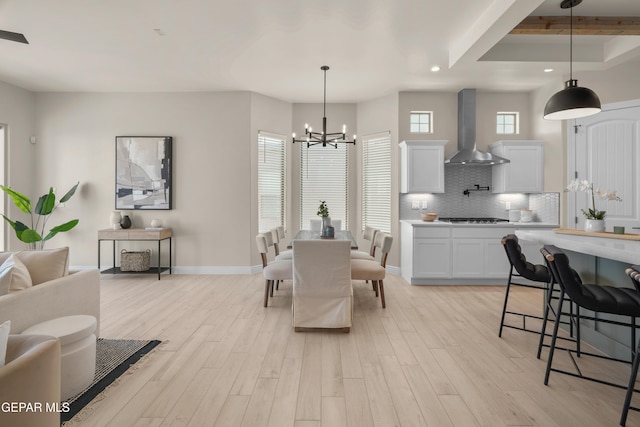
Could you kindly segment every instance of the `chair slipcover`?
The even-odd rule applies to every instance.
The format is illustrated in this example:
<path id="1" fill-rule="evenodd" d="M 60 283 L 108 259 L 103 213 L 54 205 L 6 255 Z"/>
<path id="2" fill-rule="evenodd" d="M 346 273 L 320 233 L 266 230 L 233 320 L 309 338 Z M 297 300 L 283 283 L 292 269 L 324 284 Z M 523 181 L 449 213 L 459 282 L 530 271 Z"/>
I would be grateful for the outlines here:
<path id="1" fill-rule="evenodd" d="M 380 230 L 366 225 L 363 235 L 364 239 L 371 242 L 370 248 L 369 252 L 354 250 L 351 251 L 351 259 L 359 259 L 374 260 L 375 254 L 375 236 Z"/>
<path id="2" fill-rule="evenodd" d="M 350 328 L 352 323 L 353 295 L 351 283 L 350 248 L 350 242 L 345 240 L 294 240 L 293 245 L 293 293 L 292 306 L 293 324 L 296 328 L 300 327 L 311 328 Z"/>
<path id="3" fill-rule="evenodd" d="M 377 297 L 380 293 L 382 307 L 386 309 L 386 303 L 384 293 L 384 285 L 383 281 L 386 274 L 386 260 L 391 249 L 393 238 L 390 234 L 382 232 L 377 232 L 374 240 L 374 244 L 376 248 L 380 249 L 381 256 L 379 264 L 376 260 L 356 259 L 351 259 L 351 276 L 352 280 L 363 280 L 367 281 L 371 280 L 373 288 Z"/>
<path id="4" fill-rule="evenodd" d="M 269 295 L 273 296 L 273 291 L 274 283 L 284 280 L 292 280 L 292 260 L 275 260 L 271 262 L 267 262 L 267 255 L 268 249 L 273 243 L 273 236 L 271 232 L 256 234 L 256 243 L 258 250 L 261 255 L 263 270 L 263 275 L 265 279 L 264 308 L 268 305 L 268 299 Z"/>
<path id="5" fill-rule="evenodd" d="M 322 220 L 320 219 L 310 219 L 310 229 L 311 231 L 320 232 L 322 227 Z"/>
<path id="6" fill-rule="evenodd" d="M 276 226 L 272 231 L 274 234 L 274 247 L 277 241 L 278 246 L 285 237 L 285 233 L 284 226 Z M 293 256 L 292 250 L 280 250 L 279 245 L 277 248 L 275 260 L 291 260 Z"/>

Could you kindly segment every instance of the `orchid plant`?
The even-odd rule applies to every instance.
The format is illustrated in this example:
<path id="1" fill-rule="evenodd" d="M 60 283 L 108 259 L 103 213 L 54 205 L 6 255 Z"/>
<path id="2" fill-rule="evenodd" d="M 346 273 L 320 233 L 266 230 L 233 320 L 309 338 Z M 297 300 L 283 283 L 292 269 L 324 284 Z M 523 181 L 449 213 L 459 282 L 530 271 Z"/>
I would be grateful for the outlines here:
<path id="1" fill-rule="evenodd" d="M 622 201 L 622 199 L 618 196 L 616 191 L 604 191 L 597 188 L 594 191 L 594 185 L 586 180 L 573 179 L 566 188 L 569 191 L 581 191 L 589 193 L 591 200 L 591 208 L 587 209 L 580 209 L 586 219 L 595 220 L 603 220 L 606 215 L 606 211 L 602 210 L 597 210 L 595 206 L 595 201 L 596 197 L 600 199 Z"/>

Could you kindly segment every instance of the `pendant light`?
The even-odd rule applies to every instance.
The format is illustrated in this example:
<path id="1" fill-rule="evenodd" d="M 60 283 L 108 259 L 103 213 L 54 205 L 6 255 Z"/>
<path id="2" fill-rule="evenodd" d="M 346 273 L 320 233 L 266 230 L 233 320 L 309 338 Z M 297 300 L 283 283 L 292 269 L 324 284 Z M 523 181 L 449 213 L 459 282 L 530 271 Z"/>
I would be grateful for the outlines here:
<path id="1" fill-rule="evenodd" d="M 544 119 L 555 120 L 562 120 L 579 118 L 595 114 L 601 111 L 601 103 L 596 93 L 590 89 L 583 87 L 578 87 L 576 79 L 573 79 L 572 71 L 573 29 L 573 17 L 572 8 L 580 4 L 583 0 L 563 0 L 560 7 L 564 9 L 568 8 L 571 9 L 570 27 L 570 78 L 565 83 L 565 88 L 553 95 L 548 101 L 544 110 Z"/>
<path id="2" fill-rule="evenodd" d="M 297 139 L 295 133 L 292 134 L 292 143 L 302 142 L 307 144 L 307 148 L 321 143 L 324 148 L 328 145 L 337 148 L 338 143 L 352 144 L 356 145 L 356 134 L 351 141 L 346 138 L 346 125 L 343 125 L 342 132 L 327 133 L 326 104 L 326 73 L 329 68 L 330 67 L 325 65 L 320 68 L 324 73 L 324 94 L 323 107 L 322 130 L 321 132 L 314 132 L 308 124 L 305 124 L 305 137 Z"/>

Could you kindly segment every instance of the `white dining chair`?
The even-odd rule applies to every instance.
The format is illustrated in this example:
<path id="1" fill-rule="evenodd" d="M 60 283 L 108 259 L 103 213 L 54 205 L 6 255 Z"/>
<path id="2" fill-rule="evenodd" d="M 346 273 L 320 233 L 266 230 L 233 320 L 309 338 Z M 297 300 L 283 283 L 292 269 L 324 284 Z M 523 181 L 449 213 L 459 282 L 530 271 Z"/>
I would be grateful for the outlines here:
<path id="1" fill-rule="evenodd" d="M 274 234 L 274 247 L 276 244 L 276 238 L 277 240 L 276 255 L 275 260 L 291 260 L 293 256 L 292 250 L 280 250 L 280 244 L 285 237 L 285 233 L 284 226 L 276 226 L 272 231 Z"/>
<path id="2" fill-rule="evenodd" d="M 380 251 L 380 263 L 374 260 L 358 259 L 351 259 L 351 276 L 352 280 L 362 280 L 366 281 L 370 280 L 377 297 L 379 295 L 381 299 L 382 308 L 386 308 L 386 304 L 384 292 L 384 286 L 383 282 L 386 276 L 386 261 L 392 245 L 393 239 L 390 234 L 382 232 L 378 232 L 375 237 L 374 244 Z"/>
<path id="3" fill-rule="evenodd" d="M 380 230 L 366 225 L 363 235 L 364 239 L 371 242 L 370 247 L 368 252 L 364 251 L 354 250 L 351 251 L 351 259 L 360 259 L 375 260 L 375 250 L 376 248 L 374 240 L 376 235 Z"/>
<path id="4" fill-rule="evenodd" d="M 264 307 L 267 307 L 269 296 L 273 296 L 274 283 L 284 280 L 292 280 L 292 260 L 276 260 L 269 262 L 267 256 L 270 244 L 269 243 L 273 244 L 271 231 L 266 233 L 259 233 L 256 237 L 256 242 L 258 250 L 261 255 L 263 270 L 262 270 L 265 281 L 264 298 Z"/>
<path id="5" fill-rule="evenodd" d="M 311 219 L 309 220 L 310 224 L 310 230 L 316 232 L 320 233 L 322 226 L 322 220 L 320 219 Z"/>
<path id="6" fill-rule="evenodd" d="M 332 219 L 331 222 L 331 226 L 333 226 L 335 231 L 342 230 L 342 220 L 340 219 Z"/>
<path id="7" fill-rule="evenodd" d="M 293 240 L 293 281 L 292 320 L 295 331 L 299 332 L 301 328 L 342 328 L 345 333 L 350 331 L 353 315 L 353 293 L 351 283 L 350 242 L 345 240 Z"/>

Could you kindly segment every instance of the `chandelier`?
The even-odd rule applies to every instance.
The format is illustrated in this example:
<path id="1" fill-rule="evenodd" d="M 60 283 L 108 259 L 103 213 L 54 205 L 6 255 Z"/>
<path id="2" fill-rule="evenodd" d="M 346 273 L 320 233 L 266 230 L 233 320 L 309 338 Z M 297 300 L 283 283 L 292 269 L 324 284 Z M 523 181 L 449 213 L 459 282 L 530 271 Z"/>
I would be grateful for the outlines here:
<path id="1" fill-rule="evenodd" d="M 570 24 L 570 73 L 569 80 L 565 82 L 565 88 L 553 95 L 548 101 L 544 110 L 544 119 L 555 120 L 561 120 L 579 118 L 595 114 L 601 111 L 601 103 L 596 93 L 590 89 L 585 87 L 578 87 L 576 79 L 573 79 L 572 70 L 573 54 L 573 15 L 572 8 L 580 4 L 583 0 L 563 0 L 560 7 L 564 9 L 569 8 L 571 13 Z"/>
<path id="2" fill-rule="evenodd" d="M 305 137 L 296 139 L 296 134 L 292 133 L 292 142 L 294 143 L 299 142 L 306 143 L 308 148 L 309 147 L 320 144 L 324 147 L 328 145 L 337 148 L 339 143 L 354 144 L 356 143 L 356 134 L 353 135 L 353 140 L 346 140 L 346 125 L 343 125 L 342 132 L 327 133 L 326 104 L 326 72 L 330 67 L 325 65 L 320 68 L 324 73 L 324 96 L 323 107 L 322 132 L 314 132 L 308 124 L 305 124 Z"/>

